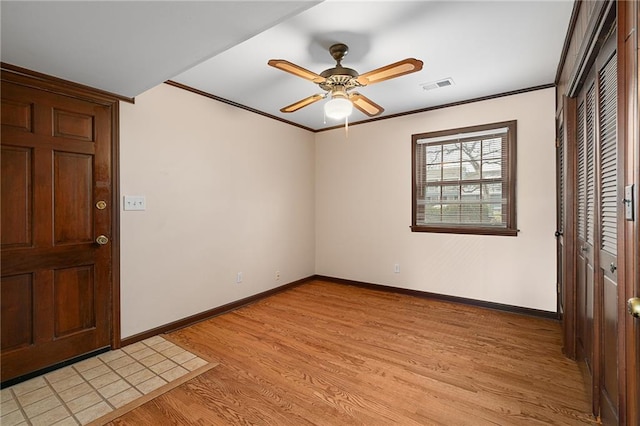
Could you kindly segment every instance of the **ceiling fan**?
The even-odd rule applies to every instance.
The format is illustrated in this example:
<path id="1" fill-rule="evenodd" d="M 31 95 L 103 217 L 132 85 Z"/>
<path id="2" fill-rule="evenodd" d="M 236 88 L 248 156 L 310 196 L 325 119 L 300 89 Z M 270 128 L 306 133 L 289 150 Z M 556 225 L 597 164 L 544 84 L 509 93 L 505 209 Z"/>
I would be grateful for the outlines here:
<path id="1" fill-rule="evenodd" d="M 304 68 L 282 59 L 273 59 L 268 61 L 268 65 L 318 84 L 325 92 L 313 95 L 298 101 L 281 109 L 282 113 L 291 113 L 330 96 L 331 100 L 325 104 L 325 115 L 331 118 L 341 119 L 347 117 L 351 112 L 353 107 L 371 117 L 381 114 L 385 109 L 353 89 L 377 83 L 421 70 L 423 65 L 423 61 L 413 58 L 408 58 L 368 72 L 364 74 L 360 74 L 354 69 L 343 67 L 341 62 L 348 52 L 348 46 L 341 43 L 331 45 L 329 52 L 336 62 L 336 66 L 317 74 Z"/>

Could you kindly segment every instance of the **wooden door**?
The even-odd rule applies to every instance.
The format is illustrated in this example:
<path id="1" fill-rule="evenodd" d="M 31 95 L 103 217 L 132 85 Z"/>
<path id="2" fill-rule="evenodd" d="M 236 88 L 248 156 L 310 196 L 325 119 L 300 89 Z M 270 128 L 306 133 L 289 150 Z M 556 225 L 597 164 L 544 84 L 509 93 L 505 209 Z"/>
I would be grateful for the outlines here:
<path id="1" fill-rule="evenodd" d="M 564 209 L 566 196 L 566 177 L 566 152 L 564 136 L 564 119 L 562 111 L 556 122 L 556 183 L 557 205 L 556 231 L 555 235 L 556 239 L 556 249 L 557 267 L 556 271 L 557 283 L 556 289 L 557 293 L 557 311 L 561 319 L 564 318 L 566 304 L 564 298 L 565 291 L 564 290 L 565 277 L 563 272 L 565 267 L 564 223 L 565 219 Z"/>
<path id="2" fill-rule="evenodd" d="M 576 246 L 576 219 L 575 215 L 576 197 L 576 169 L 577 165 L 576 156 L 576 131 L 577 115 L 576 98 L 562 96 L 562 125 L 558 127 L 559 135 L 559 141 L 557 165 L 558 169 L 558 222 L 561 226 L 557 244 L 559 268 L 558 277 L 560 296 L 559 306 L 563 330 L 563 351 L 567 357 L 575 359 L 578 353 L 577 346 L 577 302 L 575 254 Z"/>
<path id="3" fill-rule="evenodd" d="M 112 324 L 111 250 L 108 242 L 104 245 L 96 244 L 96 236 L 111 237 L 111 149 L 111 107 L 13 83 L 2 81 L 1 172 L 2 231 L 1 236 L 1 378 L 4 382 L 110 345 Z M 105 206 L 96 207 L 97 201 L 105 201 Z"/>
<path id="4" fill-rule="evenodd" d="M 597 287 L 601 301 L 600 344 L 601 365 L 600 374 L 600 407 L 603 424 L 618 425 L 619 398 L 618 355 L 619 340 L 618 325 L 618 296 L 617 275 L 618 217 L 622 211 L 618 191 L 619 174 L 618 169 L 617 104 L 617 73 L 616 38 L 614 33 L 603 47 L 596 61 L 598 94 L 597 108 L 598 112 L 597 123 L 598 137 L 597 154 L 598 200 L 599 207 L 598 224 L 598 258 Z"/>
<path id="5" fill-rule="evenodd" d="M 594 319 L 595 313 L 594 294 L 594 264 L 595 260 L 594 251 L 595 185 L 595 83 L 591 78 L 579 96 L 577 115 L 577 176 L 576 181 L 577 187 L 576 244 L 577 250 L 576 271 L 577 311 L 577 348 L 579 358 L 585 361 L 591 384 L 595 386 L 594 375 Z"/>

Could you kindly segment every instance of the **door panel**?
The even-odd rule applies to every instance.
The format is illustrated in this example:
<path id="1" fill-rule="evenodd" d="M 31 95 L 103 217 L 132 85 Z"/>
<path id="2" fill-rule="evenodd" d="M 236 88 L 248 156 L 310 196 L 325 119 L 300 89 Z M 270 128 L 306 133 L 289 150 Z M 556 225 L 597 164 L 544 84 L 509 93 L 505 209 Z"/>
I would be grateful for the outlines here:
<path id="1" fill-rule="evenodd" d="M 562 178 L 559 198 L 563 200 L 563 204 L 560 209 L 562 228 L 562 234 L 559 239 L 559 248 L 563 251 L 558 255 L 562 260 L 559 280 L 562 284 L 562 303 L 564 310 L 562 317 L 563 339 L 563 351 L 567 357 L 574 359 L 578 357 L 578 343 L 579 335 L 578 331 L 577 310 L 579 304 L 577 298 L 576 236 L 576 192 L 577 166 L 576 162 L 577 118 L 577 100 L 563 95 L 562 108 L 562 155 L 561 159 L 562 167 L 559 174 Z"/>
<path id="2" fill-rule="evenodd" d="M 602 392 L 604 397 L 603 408 L 607 409 L 604 405 L 610 405 L 609 411 L 616 417 L 611 420 L 617 420 L 617 410 L 616 410 L 618 399 L 618 380 L 617 359 L 612 359 L 613 354 L 617 356 L 617 350 L 611 351 L 617 347 L 618 336 L 617 287 L 615 280 L 604 275 L 603 284 L 603 311 L 604 315 L 603 319 L 602 340 L 604 356 L 603 359 L 603 369 Z M 603 414 L 603 419 L 610 417 Z"/>
<path id="3" fill-rule="evenodd" d="M 12 127 L 20 131 L 29 132 L 29 133 L 33 131 L 33 126 L 32 128 L 34 105 L 30 102 L 26 102 L 7 99 L 2 99 L 1 116 L 1 121 L 3 126 Z"/>
<path id="4" fill-rule="evenodd" d="M 54 151 L 53 155 L 54 159 L 53 173 L 54 177 L 53 187 L 54 199 L 53 207 L 54 213 L 54 223 L 53 227 L 55 245 L 78 243 L 91 243 L 94 235 L 93 226 L 92 190 L 93 184 L 92 155 Z"/>
<path id="5" fill-rule="evenodd" d="M 71 334 L 90 330 L 96 325 L 94 304 L 95 296 L 95 279 L 92 265 L 62 269 L 54 271 L 53 288 L 54 310 L 54 338 L 60 338 Z"/>
<path id="6" fill-rule="evenodd" d="M 53 136 L 90 142 L 94 142 L 94 116 L 87 114 L 82 114 L 74 112 L 65 111 L 54 108 L 53 111 Z"/>
<path id="7" fill-rule="evenodd" d="M 1 268 L 2 382 L 111 345 L 112 308 L 111 246 L 95 244 L 94 239 L 99 234 L 111 236 L 111 206 L 99 211 L 95 206 L 97 199 L 111 201 L 111 106 L 78 99 L 3 81 L 2 86 L 2 263 Z"/>
<path id="8" fill-rule="evenodd" d="M 617 265 L 617 250 L 618 220 L 620 205 L 618 201 L 617 120 L 617 58 L 615 52 L 615 36 L 605 45 L 597 63 L 599 67 L 598 75 L 599 97 L 598 103 L 599 117 L 599 155 L 598 162 L 600 215 L 599 238 L 600 242 L 599 253 L 599 285 L 602 296 L 602 362 L 601 385 L 602 420 L 604 424 L 618 424 L 619 397 L 618 391 L 618 308 Z"/>
<path id="9" fill-rule="evenodd" d="M 565 262 L 564 229 L 565 231 L 564 220 L 564 208 L 566 196 L 565 188 L 566 188 L 565 180 L 566 172 L 565 167 L 566 161 L 565 154 L 564 123 L 562 114 L 557 121 L 556 158 L 556 174 L 557 208 L 556 229 L 556 254 L 557 300 L 557 310 L 561 318 L 565 318 L 565 312 L 566 304 L 564 298 L 564 294 L 565 278 L 563 273 Z"/>
<path id="10" fill-rule="evenodd" d="M 593 383 L 594 365 L 594 321 L 595 317 L 594 302 L 594 231 L 593 227 L 595 214 L 595 166 L 594 162 L 595 144 L 595 84 L 592 76 L 579 96 L 577 119 L 577 204 L 577 256 L 576 263 L 577 305 L 578 355 L 586 363 L 589 382 Z"/>
<path id="11" fill-rule="evenodd" d="M 594 340 L 595 326 L 595 268 L 594 264 L 595 258 L 594 244 L 595 200 L 595 128 L 596 122 L 595 105 L 595 84 L 593 80 L 587 87 L 585 98 L 585 141 L 584 160 L 585 164 L 584 227 L 584 240 L 581 247 L 584 256 L 586 287 L 586 333 L 585 342 L 586 346 L 585 359 L 592 375 L 594 375 L 597 368 L 594 364 L 596 356 L 594 352 L 595 346 Z"/>
<path id="12" fill-rule="evenodd" d="M 9 350 L 17 349 L 31 345 L 34 341 L 33 330 L 33 278 L 32 274 L 23 274 L 15 276 L 3 277 L 0 295 L 2 315 L 1 332 L 1 342 L 2 348 Z"/>
<path id="13" fill-rule="evenodd" d="M 1 219 L 2 232 L 1 234 L 2 248 L 16 247 L 27 247 L 32 245 L 32 199 L 33 195 L 32 178 L 32 149 L 20 147 L 8 147 L 2 146 L 1 155 L 2 180 L 1 195 L 2 214 Z"/>
<path id="14" fill-rule="evenodd" d="M 578 118 L 577 131 L 577 192 L 576 190 L 577 200 L 576 204 L 577 212 L 577 235 L 576 273 L 577 333 L 577 355 L 579 359 L 588 359 L 587 352 L 588 348 L 587 343 L 587 295 L 586 264 L 585 253 L 583 249 L 585 238 L 585 208 L 586 190 L 585 157 L 584 120 L 584 101 L 579 103 L 577 118 Z"/>

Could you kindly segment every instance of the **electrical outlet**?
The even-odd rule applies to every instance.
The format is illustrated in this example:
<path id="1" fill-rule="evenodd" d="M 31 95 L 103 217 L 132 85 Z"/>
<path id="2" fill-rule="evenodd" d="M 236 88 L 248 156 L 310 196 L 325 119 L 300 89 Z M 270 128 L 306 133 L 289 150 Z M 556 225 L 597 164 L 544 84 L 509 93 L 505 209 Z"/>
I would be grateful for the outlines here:
<path id="1" fill-rule="evenodd" d="M 394 273 L 400 273 L 400 266 L 397 262 L 394 266 Z"/>
<path id="2" fill-rule="evenodd" d="M 275 278 L 276 280 L 280 280 L 281 274 L 280 276 L 280 271 L 276 271 L 275 274 Z"/>
<path id="3" fill-rule="evenodd" d="M 238 272 L 237 274 L 236 283 L 242 283 L 243 278 L 243 274 L 242 272 Z"/>

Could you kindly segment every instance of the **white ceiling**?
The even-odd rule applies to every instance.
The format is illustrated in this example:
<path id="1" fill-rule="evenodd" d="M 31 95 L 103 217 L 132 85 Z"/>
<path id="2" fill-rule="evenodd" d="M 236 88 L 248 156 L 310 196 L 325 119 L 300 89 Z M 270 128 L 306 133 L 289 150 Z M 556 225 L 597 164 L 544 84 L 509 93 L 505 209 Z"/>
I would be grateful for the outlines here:
<path id="1" fill-rule="evenodd" d="M 285 59 L 317 73 L 336 65 L 328 52 L 329 45 L 338 42 L 349 44 L 349 53 L 342 64 L 363 73 L 408 57 L 424 60 L 422 71 L 359 89 L 361 93 L 385 108 L 384 116 L 549 84 L 553 84 L 574 1 L 327 1 L 321 3 L 306 1 L 221 1 L 59 2 L 1 1 L 1 58 L 4 62 L 80 83 L 132 98 L 168 79 L 314 130 L 335 126 L 339 123 L 324 119 L 321 101 L 290 114 L 280 113 L 278 109 L 323 90 L 311 82 L 268 66 L 268 59 Z M 420 84 L 451 77 L 454 86 L 427 91 Z M 365 120 L 366 116 L 355 110 L 350 122 Z"/>

